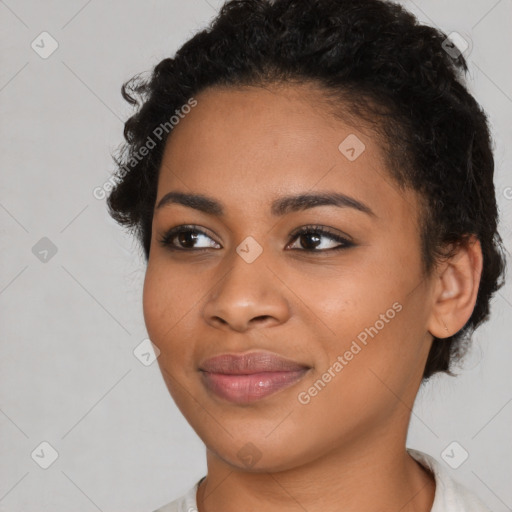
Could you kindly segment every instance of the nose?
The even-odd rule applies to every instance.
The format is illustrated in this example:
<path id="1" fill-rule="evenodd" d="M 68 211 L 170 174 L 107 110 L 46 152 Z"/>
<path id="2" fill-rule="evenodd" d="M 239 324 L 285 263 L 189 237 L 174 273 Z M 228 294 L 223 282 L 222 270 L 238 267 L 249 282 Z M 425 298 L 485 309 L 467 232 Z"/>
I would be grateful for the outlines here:
<path id="1" fill-rule="evenodd" d="M 212 326 L 218 328 L 243 332 L 249 329 L 259 327 L 268 327 L 284 323 L 289 318 L 290 312 L 289 303 L 284 295 L 286 288 L 276 276 L 276 272 L 269 269 L 261 256 L 251 263 L 247 263 L 236 252 L 232 259 L 230 268 L 218 284 L 214 286 L 204 305 L 203 316 L 206 322 Z"/>

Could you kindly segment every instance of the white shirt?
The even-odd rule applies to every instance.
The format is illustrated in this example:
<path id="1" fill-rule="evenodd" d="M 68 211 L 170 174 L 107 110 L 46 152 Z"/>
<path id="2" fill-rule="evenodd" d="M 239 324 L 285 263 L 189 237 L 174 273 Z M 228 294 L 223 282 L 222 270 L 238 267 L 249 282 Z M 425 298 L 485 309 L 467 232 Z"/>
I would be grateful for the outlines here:
<path id="1" fill-rule="evenodd" d="M 435 494 L 431 512 L 492 512 L 479 499 L 476 495 L 451 477 L 446 468 L 439 462 L 431 456 L 419 451 L 407 447 L 408 453 L 423 466 L 430 470 L 433 474 L 435 479 Z M 197 512 L 196 494 L 199 484 L 206 477 L 203 477 L 184 495 L 168 504 L 154 511 L 155 512 Z"/>

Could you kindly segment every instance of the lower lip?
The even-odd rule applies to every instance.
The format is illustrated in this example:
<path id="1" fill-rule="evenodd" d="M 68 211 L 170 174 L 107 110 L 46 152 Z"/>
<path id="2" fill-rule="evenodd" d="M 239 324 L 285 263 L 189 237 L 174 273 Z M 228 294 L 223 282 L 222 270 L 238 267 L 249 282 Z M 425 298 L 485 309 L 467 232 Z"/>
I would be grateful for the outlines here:
<path id="1" fill-rule="evenodd" d="M 286 388 L 299 381 L 309 369 L 295 371 L 288 371 L 266 372 L 244 375 L 232 375 L 206 372 L 202 371 L 203 381 L 209 390 L 221 397 L 231 402 L 241 404 L 253 402 L 268 396 Z"/>

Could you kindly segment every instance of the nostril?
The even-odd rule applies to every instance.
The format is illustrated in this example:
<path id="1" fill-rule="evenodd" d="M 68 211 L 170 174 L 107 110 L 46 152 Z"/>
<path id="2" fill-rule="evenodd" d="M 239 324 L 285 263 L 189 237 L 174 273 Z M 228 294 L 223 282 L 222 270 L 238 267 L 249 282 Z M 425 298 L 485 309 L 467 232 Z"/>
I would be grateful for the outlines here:
<path id="1" fill-rule="evenodd" d="M 258 322 L 266 321 L 266 320 L 271 317 L 268 315 L 263 315 L 256 317 L 252 320 Z"/>

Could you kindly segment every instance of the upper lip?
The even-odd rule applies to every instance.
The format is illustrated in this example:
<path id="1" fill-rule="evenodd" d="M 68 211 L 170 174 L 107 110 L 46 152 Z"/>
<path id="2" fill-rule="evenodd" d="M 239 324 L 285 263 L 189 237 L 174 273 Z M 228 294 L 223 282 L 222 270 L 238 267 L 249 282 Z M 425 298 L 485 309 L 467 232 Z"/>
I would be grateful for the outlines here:
<path id="1" fill-rule="evenodd" d="M 296 371 L 309 368 L 309 367 L 291 360 L 282 357 L 270 352 L 253 352 L 244 354 L 222 354 L 208 359 L 201 364 L 199 369 L 210 373 L 231 374 L 237 374 L 241 375 L 265 372 L 292 371 Z"/>

